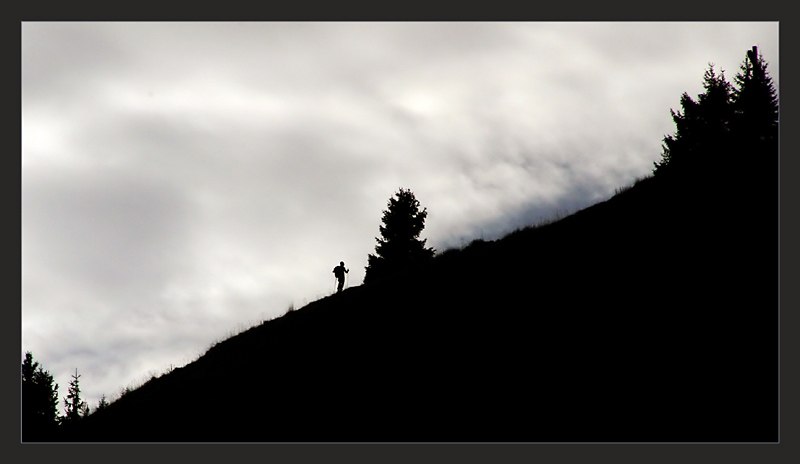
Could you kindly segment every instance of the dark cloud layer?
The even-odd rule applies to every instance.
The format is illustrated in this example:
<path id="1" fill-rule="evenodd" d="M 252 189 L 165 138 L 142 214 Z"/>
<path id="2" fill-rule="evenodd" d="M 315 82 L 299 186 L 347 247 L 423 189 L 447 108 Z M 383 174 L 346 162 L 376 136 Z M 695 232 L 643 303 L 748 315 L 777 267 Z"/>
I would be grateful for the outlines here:
<path id="1" fill-rule="evenodd" d="M 704 70 L 712 61 L 732 78 L 750 46 L 759 45 L 777 78 L 777 23 L 63 23 L 22 23 L 23 165 L 23 344 L 66 386 L 76 366 L 83 374 L 83 389 L 92 403 L 153 372 L 191 361 L 213 343 L 238 330 L 332 292 L 332 267 L 343 259 L 351 269 L 350 284 L 359 284 L 388 199 L 399 187 L 411 188 L 429 212 L 425 236 L 439 251 L 478 238 L 496 238 L 516 228 L 569 213 L 611 196 L 614 190 L 649 172 L 660 155 L 662 137 L 674 130 L 668 110 L 678 107 L 681 93 L 699 94 Z"/>

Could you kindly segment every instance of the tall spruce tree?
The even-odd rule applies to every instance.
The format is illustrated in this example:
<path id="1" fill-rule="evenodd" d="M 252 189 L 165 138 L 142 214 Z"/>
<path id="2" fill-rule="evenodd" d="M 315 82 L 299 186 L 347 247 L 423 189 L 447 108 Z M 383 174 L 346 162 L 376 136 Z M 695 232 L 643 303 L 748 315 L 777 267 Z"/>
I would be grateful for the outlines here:
<path id="1" fill-rule="evenodd" d="M 69 424 L 76 422 L 90 413 L 89 408 L 87 403 L 82 399 L 80 394 L 81 392 L 79 382 L 80 374 L 79 376 L 76 368 L 76 373 L 72 377 L 68 391 L 68 396 L 64 398 L 65 414 L 63 417 L 63 423 Z"/>
<path id="2" fill-rule="evenodd" d="M 752 47 L 735 78 L 735 89 L 733 99 L 734 116 L 731 122 L 734 148 L 732 155 L 735 159 L 727 175 L 741 187 L 737 199 L 741 208 L 752 212 L 750 220 L 776 224 L 776 218 L 772 215 L 778 210 L 779 198 L 779 106 L 777 92 L 767 69 L 767 64 L 756 47 Z"/>
<path id="3" fill-rule="evenodd" d="M 53 439 L 56 432 L 59 418 L 57 409 L 58 405 L 58 384 L 54 383 L 53 376 L 35 361 L 31 352 L 26 352 L 21 368 L 22 377 L 21 382 L 22 404 L 21 412 L 22 416 L 22 441 L 47 441 Z"/>
<path id="4" fill-rule="evenodd" d="M 767 64 L 759 53 L 756 46 L 747 52 L 747 56 L 735 78 L 736 88 L 733 95 L 734 116 L 732 120 L 732 126 L 736 139 L 736 145 L 742 151 L 748 152 L 768 150 L 772 151 L 777 149 L 778 135 L 779 109 L 777 93 L 772 79 L 767 71 Z"/>
<path id="5" fill-rule="evenodd" d="M 778 119 L 779 109 L 777 93 L 767 70 L 767 64 L 758 52 L 757 47 L 753 47 L 748 53 L 732 85 L 727 82 L 723 72 L 717 75 L 712 64 L 704 75 L 704 91 L 696 101 L 684 93 L 680 100 L 682 111 L 670 110 L 676 126 L 676 134 L 665 136 L 661 161 L 655 163 L 654 174 L 659 175 L 670 173 L 703 179 L 711 175 L 728 177 L 751 176 L 756 171 L 764 178 L 769 168 L 777 175 Z"/>
<path id="6" fill-rule="evenodd" d="M 376 254 L 369 254 L 364 280 L 364 284 L 410 269 L 431 259 L 434 254 L 434 248 L 425 248 L 426 240 L 418 238 L 424 228 L 427 212 L 426 208 L 420 209 L 420 203 L 411 191 L 401 188 L 388 202 L 388 208 L 383 213 L 382 221 L 383 225 L 379 227 L 381 237 L 376 238 L 377 244 L 375 248 Z"/>
<path id="7" fill-rule="evenodd" d="M 767 63 L 759 53 L 757 47 L 753 47 L 747 54 L 747 58 L 742 64 L 739 72 L 735 78 L 736 88 L 734 94 L 734 102 L 736 117 L 735 122 L 738 128 L 742 128 L 741 134 L 761 140 L 771 140 L 777 137 L 779 110 L 777 92 L 774 86 L 773 80 L 767 71 Z"/>
<path id="8" fill-rule="evenodd" d="M 730 124 L 733 114 L 732 98 L 733 94 L 732 86 L 726 79 L 723 71 L 718 75 L 714 69 L 714 65 L 710 64 L 704 75 L 703 85 L 704 91 L 695 102 L 687 93 L 683 94 L 680 100 L 682 111 L 670 110 L 676 127 L 676 134 L 665 136 L 661 163 L 655 163 L 655 175 L 670 172 L 682 174 L 708 174 L 713 167 L 725 162 L 724 157 L 730 144 Z"/>

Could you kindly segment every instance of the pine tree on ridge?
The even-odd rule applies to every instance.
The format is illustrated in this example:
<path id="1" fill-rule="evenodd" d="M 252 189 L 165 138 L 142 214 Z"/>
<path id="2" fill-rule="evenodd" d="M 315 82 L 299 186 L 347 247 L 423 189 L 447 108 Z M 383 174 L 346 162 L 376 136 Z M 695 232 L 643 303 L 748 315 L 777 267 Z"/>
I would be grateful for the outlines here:
<path id="1" fill-rule="evenodd" d="M 376 238 L 377 244 L 375 248 L 376 254 L 369 254 L 364 280 L 365 284 L 380 279 L 391 276 L 432 259 L 435 249 L 425 247 L 427 240 L 418 238 L 424 228 L 427 212 L 426 208 L 420 209 L 420 203 L 411 191 L 401 188 L 390 198 L 382 218 L 383 225 L 379 227 L 381 237 Z"/>

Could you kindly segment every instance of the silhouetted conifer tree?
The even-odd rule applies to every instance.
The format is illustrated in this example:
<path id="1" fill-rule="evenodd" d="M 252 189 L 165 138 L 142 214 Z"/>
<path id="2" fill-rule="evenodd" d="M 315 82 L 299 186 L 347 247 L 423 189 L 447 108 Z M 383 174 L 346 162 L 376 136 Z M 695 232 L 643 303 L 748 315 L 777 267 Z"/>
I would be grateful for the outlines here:
<path id="1" fill-rule="evenodd" d="M 434 248 L 425 248 L 426 240 L 418 238 L 424 228 L 427 212 L 426 208 L 420 209 L 420 203 L 412 192 L 401 188 L 388 202 L 388 209 L 384 211 L 382 219 L 383 225 L 379 227 L 381 237 L 376 238 L 377 244 L 375 248 L 376 254 L 369 254 L 364 280 L 364 284 L 385 277 L 410 268 L 416 265 L 423 263 L 434 256 Z"/>
<path id="2" fill-rule="evenodd" d="M 696 102 L 687 93 L 683 94 L 680 102 L 683 111 L 670 110 L 677 129 L 675 135 L 665 136 L 661 163 L 655 163 L 655 174 L 661 174 L 667 171 L 682 173 L 707 174 L 709 170 L 720 163 L 725 162 L 724 157 L 730 143 L 730 124 L 733 114 L 732 98 L 733 90 L 729 82 L 725 78 L 723 70 L 718 76 L 711 64 L 704 74 L 704 93 L 699 95 Z"/>
<path id="3" fill-rule="evenodd" d="M 76 368 L 76 373 L 72 377 L 68 391 L 68 396 L 64 399 L 65 415 L 63 418 L 63 423 L 73 423 L 88 415 L 90 411 L 86 402 L 82 400 L 80 394 L 79 377 Z"/>
<path id="4" fill-rule="evenodd" d="M 100 400 L 96 409 L 96 411 L 99 411 L 103 410 L 109 406 L 109 404 L 106 398 L 105 394 L 103 394 Z"/>
<path id="5" fill-rule="evenodd" d="M 22 365 L 22 380 L 21 384 L 22 396 L 22 437 L 24 441 L 47 441 L 53 438 L 57 428 L 59 418 L 57 410 L 58 402 L 58 384 L 54 383 L 53 376 L 41 367 L 38 362 L 33 361 L 32 352 L 26 352 L 25 359 Z"/>
<path id="6" fill-rule="evenodd" d="M 738 147 L 747 150 L 772 149 L 777 148 L 779 110 L 777 93 L 774 87 L 772 79 L 766 70 L 767 65 L 762 56 L 758 55 L 757 47 L 753 47 L 747 54 L 747 58 L 742 64 L 739 72 L 735 78 L 736 88 L 733 97 L 734 117 L 732 121 L 732 126 Z"/>
<path id="7" fill-rule="evenodd" d="M 661 162 L 655 163 L 654 174 L 658 175 L 671 173 L 683 176 L 693 175 L 701 178 L 711 175 L 736 176 L 752 174 L 755 167 L 767 169 L 778 165 L 770 160 L 777 160 L 778 116 L 778 99 L 772 80 L 767 71 L 767 65 L 754 46 L 747 54 L 733 85 L 727 82 L 723 72 L 717 76 L 712 64 L 704 75 L 704 91 L 696 101 L 684 93 L 680 100 L 682 111 L 671 110 L 677 133 L 665 137 Z"/>

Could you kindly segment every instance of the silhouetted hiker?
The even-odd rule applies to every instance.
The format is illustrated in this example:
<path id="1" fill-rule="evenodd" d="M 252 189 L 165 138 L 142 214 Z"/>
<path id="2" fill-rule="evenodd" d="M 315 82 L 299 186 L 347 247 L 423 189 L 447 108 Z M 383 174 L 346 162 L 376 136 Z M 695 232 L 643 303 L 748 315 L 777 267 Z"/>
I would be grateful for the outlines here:
<path id="1" fill-rule="evenodd" d="M 338 286 L 337 293 L 342 291 L 344 285 L 345 279 L 345 273 L 349 273 L 349 270 L 344 267 L 344 262 L 342 261 L 338 266 L 334 268 L 332 272 L 333 272 L 335 276 L 338 281 Z"/>

